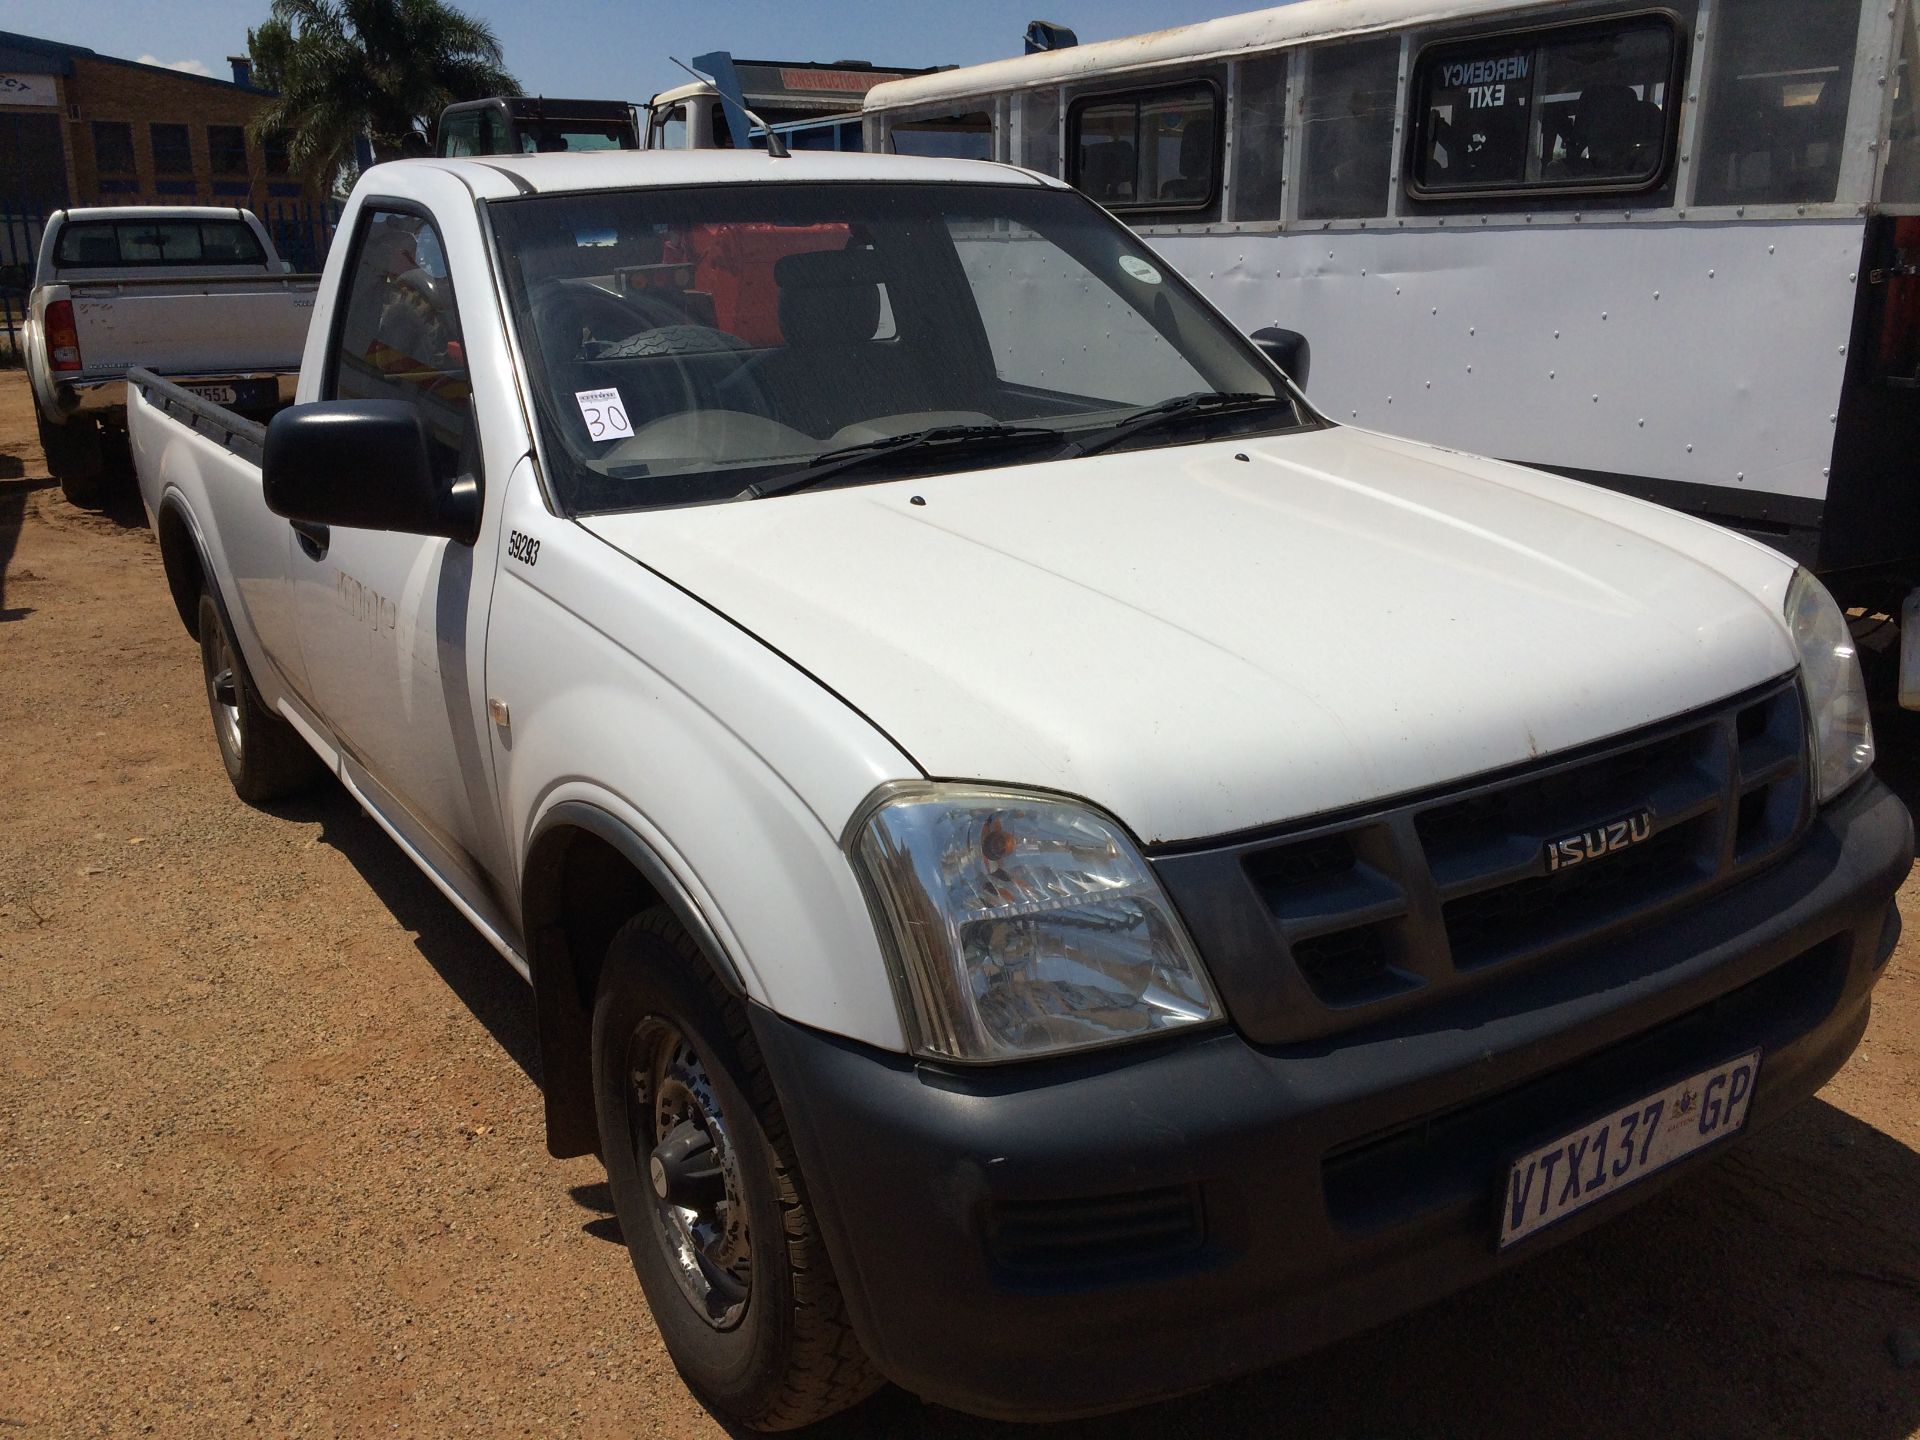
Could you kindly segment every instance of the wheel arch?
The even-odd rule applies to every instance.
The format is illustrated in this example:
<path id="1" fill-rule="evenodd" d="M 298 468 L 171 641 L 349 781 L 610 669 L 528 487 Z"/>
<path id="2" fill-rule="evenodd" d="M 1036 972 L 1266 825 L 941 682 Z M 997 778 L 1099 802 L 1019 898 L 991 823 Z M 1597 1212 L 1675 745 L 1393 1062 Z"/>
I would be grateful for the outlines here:
<path id="1" fill-rule="evenodd" d="M 529 844 L 522 885 L 522 921 L 535 1005 L 549 1152 L 559 1159 L 591 1153 L 599 1147 L 590 1055 L 592 1010 L 602 964 L 613 935 L 632 916 L 657 905 L 668 908 L 732 995 L 746 996 L 739 973 L 702 912 L 656 850 L 630 826 L 607 811 L 584 801 L 570 800 L 555 804 L 537 823 Z"/>
<path id="2" fill-rule="evenodd" d="M 213 583 L 204 545 L 185 501 L 174 491 L 169 491 L 162 499 L 156 519 L 156 536 L 170 593 L 183 626 L 190 635 L 197 635 L 197 607 L 199 594 L 204 590 L 213 594 L 230 626 L 230 617 L 226 616 L 224 600 Z"/>

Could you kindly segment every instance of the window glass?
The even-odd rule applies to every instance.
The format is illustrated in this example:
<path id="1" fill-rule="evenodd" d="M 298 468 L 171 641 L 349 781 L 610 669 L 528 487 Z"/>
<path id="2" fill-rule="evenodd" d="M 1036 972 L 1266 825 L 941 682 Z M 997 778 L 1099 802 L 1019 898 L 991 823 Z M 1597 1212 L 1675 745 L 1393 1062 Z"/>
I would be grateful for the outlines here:
<path id="1" fill-rule="evenodd" d="M 1288 56 L 1279 54 L 1242 62 L 1237 79 L 1233 138 L 1232 207 L 1235 220 L 1279 220 L 1282 212 Z"/>
<path id="2" fill-rule="evenodd" d="M 211 125 L 207 129 L 210 165 L 214 174 L 243 175 L 248 173 L 245 133 L 242 127 Z"/>
<path id="3" fill-rule="evenodd" d="M 1885 203 L 1920 203 L 1920 5 L 1909 5 L 1892 83 L 1894 89 L 1888 151 L 1880 196 Z"/>
<path id="4" fill-rule="evenodd" d="M 1007 383 L 1045 390 L 1067 389 L 1095 396 L 1109 404 L 1138 405 L 1207 387 L 1194 362 L 1166 343 L 1131 295 L 1117 290 L 1078 257 L 1025 224 L 956 218 L 947 224 L 986 331 L 996 376 Z M 1098 335 L 1100 343 L 1087 348 L 1088 330 Z"/>
<path id="5" fill-rule="evenodd" d="M 131 125 L 124 122 L 111 122 L 95 121 L 92 126 L 95 159 L 98 170 L 103 174 L 121 175 L 132 174 L 135 170 L 135 163 Z"/>
<path id="6" fill-rule="evenodd" d="M 468 111 L 451 116 L 440 125 L 438 149 L 441 154 L 450 157 L 470 156 L 483 153 L 479 148 L 480 112 Z"/>
<path id="7" fill-rule="evenodd" d="M 676 105 L 667 112 L 661 127 L 662 138 L 661 143 L 662 148 L 678 150 L 686 147 L 687 111 L 685 105 Z"/>
<path id="8" fill-rule="evenodd" d="M 55 263 L 60 266 L 181 265 L 265 265 L 265 253 L 252 229 L 238 220 L 105 220 L 70 223 L 62 228 L 56 248 Z"/>
<path id="9" fill-rule="evenodd" d="M 193 167 L 188 127 L 184 124 L 152 123 L 150 129 L 155 173 L 165 175 L 191 174 Z"/>
<path id="10" fill-rule="evenodd" d="M 992 160 L 992 122 L 987 112 L 975 112 L 943 116 L 920 117 L 896 123 L 891 130 L 892 147 L 895 153 L 916 156 Z"/>
<path id="11" fill-rule="evenodd" d="M 540 148 L 545 151 L 584 152 L 622 149 L 628 130 L 619 122 L 604 122 L 578 121 L 542 127 L 539 134 Z"/>
<path id="12" fill-rule="evenodd" d="M 1400 43 L 1395 37 L 1320 48 L 1308 52 L 1308 74 L 1301 106 L 1303 149 L 1299 213 L 1304 219 L 1369 218 L 1386 214 L 1391 167 Z"/>
<path id="13" fill-rule="evenodd" d="M 263 162 L 266 173 L 271 176 L 286 176 L 290 170 L 288 138 L 284 132 L 276 132 L 266 136 L 262 143 Z"/>
<path id="14" fill-rule="evenodd" d="M 1861 6 L 1854 0 L 1745 0 L 1739 4 L 1713 7 L 1708 22 L 1709 80 L 1696 176 L 1696 202 L 1702 205 L 1833 201 L 1836 194 Z"/>
<path id="15" fill-rule="evenodd" d="M 454 294 L 440 238 L 429 222 L 415 215 L 379 210 L 367 211 L 359 232 L 331 376 L 330 399 L 402 399 L 418 404 L 434 443 L 436 462 L 444 475 L 456 474 L 471 435 L 470 388 Z"/>
<path id="16" fill-rule="evenodd" d="M 1012 426 L 1039 430 L 982 448 L 965 443 L 861 466 L 857 480 L 1047 458 L 1069 432 L 1112 426 L 1138 406 L 1213 390 L 1273 397 L 1279 404 L 1218 424 L 1285 428 L 1302 419 L 1247 344 L 1111 217 L 1072 192 L 1022 184 L 790 184 L 595 192 L 589 214 L 579 196 L 529 197 L 489 206 L 557 496 L 569 510 L 612 510 L 728 500 L 750 483 L 805 470 L 824 456 L 931 428 Z M 1142 436 L 1141 444 L 1177 443 L 1216 433 L 1203 426 Z"/>
<path id="17" fill-rule="evenodd" d="M 1082 191 L 1109 208 L 1125 210 L 1169 210 L 1205 208 L 1217 194 L 1219 102 L 1214 85 L 1197 83 L 1173 88 L 1080 99 L 1070 110 L 1069 138 L 1074 168 L 1070 179 Z"/>
<path id="18" fill-rule="evenodd" d="M 1658 180 L 1667 164 L 1680 49 L 1673 26 L 1666 17 L 1648 16 L 1527 33 L 1511 33 L 1433 47 L 1421 54 L 1415 75 L 1412 108 L 1418 127 L 1410 189 L 1429 192 L 1645 186 Z"/>
<path id="19" fill-rule="evenodd" d="M 1018 163 L 1026 168 L 1051 176 L 1059 176 L 1059 92 L 1052 89 L 1030 91 L 1019 99 L 1021 110 L 1021 151 Z"/>

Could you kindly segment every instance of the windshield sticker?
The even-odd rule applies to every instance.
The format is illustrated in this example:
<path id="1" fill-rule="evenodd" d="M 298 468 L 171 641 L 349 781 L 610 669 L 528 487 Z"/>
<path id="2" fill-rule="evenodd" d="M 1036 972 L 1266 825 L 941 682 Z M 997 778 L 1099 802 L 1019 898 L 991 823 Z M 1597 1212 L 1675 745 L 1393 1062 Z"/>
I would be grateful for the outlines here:
<path id="1" fill-rule="evenodd" d="M 592 440 L 597 441 L 628 437 L 634 434 L 617 387 L 575 392 L 575 398 Z"/>
<path id="2" fill-rule="evenodd" d="M 1128 275 L 1144 284 L 1155 285 L 1161 282 L 1162 277 L 1157 268 L 1136 256 L 1124 255 L 1118 258 L 1120 266 Z"/>

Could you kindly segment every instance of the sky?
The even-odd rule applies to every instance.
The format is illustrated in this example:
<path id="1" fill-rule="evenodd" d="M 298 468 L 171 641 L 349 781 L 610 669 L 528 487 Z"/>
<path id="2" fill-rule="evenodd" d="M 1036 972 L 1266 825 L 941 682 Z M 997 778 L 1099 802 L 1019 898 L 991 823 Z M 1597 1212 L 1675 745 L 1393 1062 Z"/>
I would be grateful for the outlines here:
<path id="1" fill-rule="evenodd" d="M 1027 22 L 1040 17 L 1074 28 L 1084 43 L 1262 7 L 1263 0 L 942 0 L 933 3 L 893 0 L 692 0 L 674 5 L 615 0 L 470 0 L 460 7 L 490 23 L 503 44 L 507 66 L 529 93 L 640 101 L 687 78 L 671 61 L 722 48 L 742 58 L 827 61 L 854 59 L 913 67 L 972 63 L 1018 55 Z M 0 0 L 0 29 L 83 45 L 99 52 L 229 78 L 228 55 L 245 53 L 247 29 L 267 17 L 269 0 L 85 0 L 84 4 L 52 4 L 47 0 Z"/>

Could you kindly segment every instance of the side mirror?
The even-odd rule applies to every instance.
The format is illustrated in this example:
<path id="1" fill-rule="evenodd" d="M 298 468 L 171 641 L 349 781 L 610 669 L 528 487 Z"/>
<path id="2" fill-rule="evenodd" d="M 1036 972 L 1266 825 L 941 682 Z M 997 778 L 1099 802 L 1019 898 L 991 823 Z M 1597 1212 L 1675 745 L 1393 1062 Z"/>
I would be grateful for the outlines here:
<path id="1" fill-rule="evenodd" d="M 430 437 L 417 405 L 402 400 L 316 401 L 276 413 L 267 429 L 262 465 L 263 492 L 268 509 L 292 521 L 443 537 L 470 545 L 478 534 L 480 511 L 478 486 L 470 476 L 443 483 L 435 474 Z"/>
<path id="2" fill-rule="evenodd" d="M 1250 338 L 1280 370 L 1286 374 L 1302 392 L 1306 390 L 1310 364 L 1310 346 L 1306 337 L 1297 331 L 1276 327 L 1270 327 L 1253 332 Z"/>

